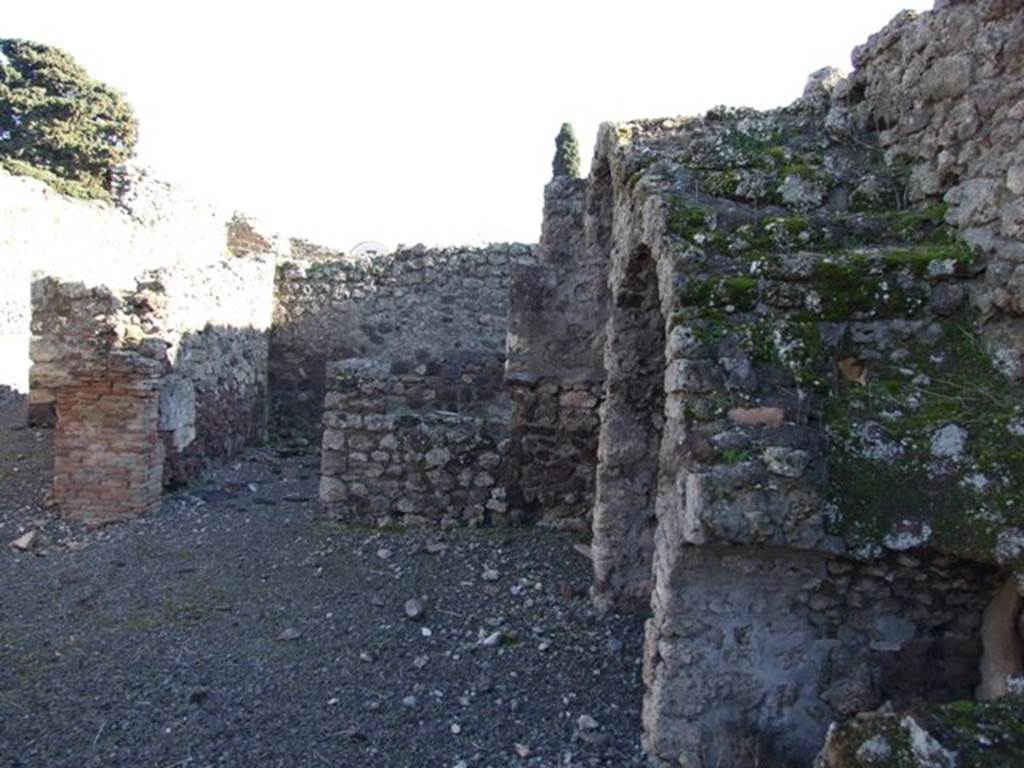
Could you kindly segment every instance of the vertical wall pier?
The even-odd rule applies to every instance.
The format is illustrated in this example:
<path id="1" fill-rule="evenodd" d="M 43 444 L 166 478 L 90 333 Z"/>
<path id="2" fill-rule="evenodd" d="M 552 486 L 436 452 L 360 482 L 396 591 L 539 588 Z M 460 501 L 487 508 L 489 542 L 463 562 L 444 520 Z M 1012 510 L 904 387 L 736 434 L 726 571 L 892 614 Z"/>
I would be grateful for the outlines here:
<path id="1" fill-rule="evenodd" d="M 653 542 L 659 449 L 663 424 L 665 336 L 655 263 L 647 246 L 639 246 L 627 260 L 619 282 L 613 284 L 606 345 L 606 379 L 599 440 L 592 550 L 595 569 L 594 599 L 600 604 L 643 605 L 650 592 L 650 560 Z"/>
<path id="2" fill-rule="evenodd" d="M 137 517 L 155 510 L 159 505 L 162 486 L 164 447 L 158 435 L 159 399 L 159 384 L 151 378 L 124 378 L 81 381 L 61 388 L 57 393 L 56 406 L 57 417 L 54 459 L 54 499 L 65 516 L 96 525 Z"/>

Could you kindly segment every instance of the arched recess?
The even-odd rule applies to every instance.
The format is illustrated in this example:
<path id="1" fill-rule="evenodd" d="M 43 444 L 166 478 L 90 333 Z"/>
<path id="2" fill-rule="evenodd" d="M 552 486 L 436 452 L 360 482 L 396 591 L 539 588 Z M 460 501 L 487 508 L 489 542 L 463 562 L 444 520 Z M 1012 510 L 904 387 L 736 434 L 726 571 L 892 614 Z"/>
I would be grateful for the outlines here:
<path id="1" fill-rule="evenodd" d="M 640 244 L 619 264 L 612 255 L 610 308 L 605 345 L 606 378 L 598 450 L 592 550 L 595 573 L 593 598 L 600 606 L 643 607 L 649 598 L 654 534 L 659 450 L 664 420 L 665 321 L 662 315 L 656 264 L 649 247 Z"/>

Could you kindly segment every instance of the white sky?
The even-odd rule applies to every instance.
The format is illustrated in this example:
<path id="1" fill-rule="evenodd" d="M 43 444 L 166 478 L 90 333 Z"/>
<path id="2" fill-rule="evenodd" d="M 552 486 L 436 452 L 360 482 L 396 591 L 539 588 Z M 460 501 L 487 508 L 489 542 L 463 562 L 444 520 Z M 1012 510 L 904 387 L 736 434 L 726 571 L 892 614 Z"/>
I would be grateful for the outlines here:
<path id="1" fill-rule="evenodd" d="M 933 0 L 634 0 L 611 3 L 604 0 L 400 0 L 249 2 L 115 2 L 111 0 L 35 0 L 4 5 L 0 36 L 26 38 L 63 47 L 98 78 L 126 92 L 141 123 L 138 160 L 199 197 L 255 214 L 274 230 L 344 249 L 366 239 L 394 243 L 479 243 L 504 240 L 535 241 L 539 234 L 542 186 L 549 179 L 554 136 L 563 120 L 574 123 L 586 163 L 600 121 L 699 113 L 719 103 L 772 108 L 799 96 L 808 73 L 826 64 L 849 69 L 849 51 L 904 8 L 927 10 Z"/>

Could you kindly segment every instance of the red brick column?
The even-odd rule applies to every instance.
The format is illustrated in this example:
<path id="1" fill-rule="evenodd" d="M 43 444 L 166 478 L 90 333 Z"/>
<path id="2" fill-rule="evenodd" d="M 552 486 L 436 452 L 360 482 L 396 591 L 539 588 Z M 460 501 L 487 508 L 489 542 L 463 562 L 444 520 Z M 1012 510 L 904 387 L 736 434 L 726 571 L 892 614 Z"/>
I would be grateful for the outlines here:
<path id="1" fill-rule="evenodd" d="M 54 497 L 64 515 L 95 525 L 137 517 L 157 508 L 161 497 L 164 448 L 158 434 L 159 390 L 154 379 L 129 379 L 84 381 L 59 389 L 56 401 L 57 417 L 54 464 Z"/>

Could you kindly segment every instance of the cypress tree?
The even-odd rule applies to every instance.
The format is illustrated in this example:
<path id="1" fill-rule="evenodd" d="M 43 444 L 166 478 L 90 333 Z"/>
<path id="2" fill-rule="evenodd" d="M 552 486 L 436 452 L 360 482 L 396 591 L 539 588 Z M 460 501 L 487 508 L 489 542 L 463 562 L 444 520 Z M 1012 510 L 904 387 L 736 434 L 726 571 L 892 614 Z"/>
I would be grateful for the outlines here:
<path id="1" fill-rule="evenodd" d="M 556 152 L 553 161 L 553 177 L 561 177 L 578 178 L 580 174 L 580 159 L 578 143 L 571 123 L 563 123 L 555 140 Z"/>

